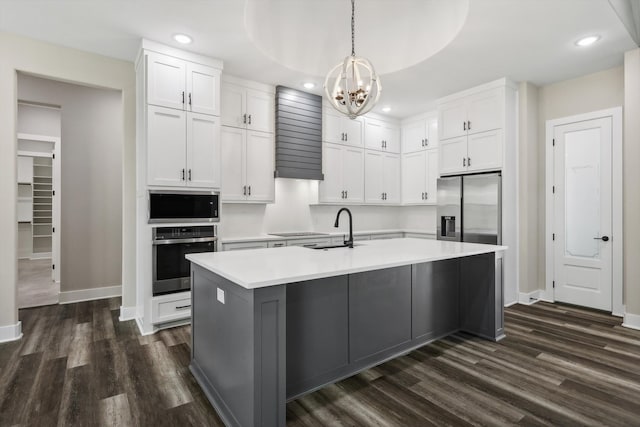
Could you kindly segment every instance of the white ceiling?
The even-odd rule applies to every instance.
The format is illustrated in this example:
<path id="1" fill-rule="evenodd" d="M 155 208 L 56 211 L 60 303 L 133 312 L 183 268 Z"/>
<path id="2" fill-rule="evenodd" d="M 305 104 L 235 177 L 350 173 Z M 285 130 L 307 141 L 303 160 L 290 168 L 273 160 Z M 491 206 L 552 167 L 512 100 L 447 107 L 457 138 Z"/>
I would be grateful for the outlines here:
<path id="1" fill-rule="evenodd" d="M 430 57 L 406 69 L 381 75 L 384 90 L 376 112 L 384 105 L 391 105 L 393 117 L 404 117 L 431 109 L 439 97 L 502 77 L 543 85 L 621 65 L 624 52 L 637 46 L 607 0 L 469 0 L 467 19 L 460 31 L 447 46 Z M 171 36 L 179 32 L 190 34 L 195 40 L 187 49 L 224 60 L 226 73 L 262 82 L 300 88 L 301 83 L 310 80 L 321 86 L 325 76 L 289 69 L 263 53 L 266 48 L 256 46 L 245 28 L 245 0 L 0 0 L 0 30 L 122 59 L 133 61 L 142 37 L 177 47 Z M 356 53 L 367 58 L 367 52 L 357 48 L 398 30 L 398 19 L 407 25 L 416 25 L 416 7 L 411 7 L 411 0 L 357 0 L 356 5 Z M 350 5 L 348 0 L 295 0 L 309 3 L 309 11 L 320 4 L 344 2 L 345 14 L 325 23 L 319 21 L 328 14 L 310 14 L 306 19 L 313 22 L 305 39 L 323 41 L 336 31 L 348 34 Z M 394 7 L 394 14 L 388 14 L 389 22 L 367 23 L 365 14 L 359 19 L 358 2 L 382 8 Z M 603 38 L 590 48 L 577 48 L 573 43 L 580 37 L 594 32 Z M 411 52 L 428 50 L 406 39 L 394 49 Z M 335 63 L 351 52 L 336 49 Z M 310 45 L 306 47 L 311 52 L 320 48 Z M 451 0 L 421 0 L 427 2 L 443 2 Z M 288 2 L 294 0 L 270 0 Z"/>

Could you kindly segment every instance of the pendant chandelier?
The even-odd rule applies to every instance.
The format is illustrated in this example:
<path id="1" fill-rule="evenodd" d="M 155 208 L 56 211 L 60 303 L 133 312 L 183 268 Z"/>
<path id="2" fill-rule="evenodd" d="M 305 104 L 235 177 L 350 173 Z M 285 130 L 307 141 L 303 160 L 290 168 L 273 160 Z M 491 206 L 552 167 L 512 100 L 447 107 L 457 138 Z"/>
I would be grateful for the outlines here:
<path id="1" fill-rule="evenodd" d="M 343 61 L 331 69 L 325 80 L 324 87 L 326 96 L 330 103 L 335 109 L 353 119 L 370 111 L 376 105 L 381 93 L 381 83 L 371 63 L 366 58 L 355 56 L 355 0 L 351 0 L 351 38 L 352 48 L 351 55 L 346 57 Z"/>

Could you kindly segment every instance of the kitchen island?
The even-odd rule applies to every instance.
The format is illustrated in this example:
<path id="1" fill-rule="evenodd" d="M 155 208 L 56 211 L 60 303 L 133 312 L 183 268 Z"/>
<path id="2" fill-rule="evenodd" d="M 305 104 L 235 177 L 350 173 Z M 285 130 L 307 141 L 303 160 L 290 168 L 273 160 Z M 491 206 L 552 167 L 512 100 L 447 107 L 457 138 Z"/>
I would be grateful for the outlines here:
<path id="1" fill-rule="evenodd" d="M 233 426 L 284 426 L 287 401 L 349 376 L 460 330 L 493 340 L 503 338 L 502 268 L 499 253 L 507 248 L 500 246 L 404 238 L 356 243 L 356 247 L 322 250 L 294 247 L 186 255 L 192 264 L 192 355 L 190 369 L 226 425 Z"/>

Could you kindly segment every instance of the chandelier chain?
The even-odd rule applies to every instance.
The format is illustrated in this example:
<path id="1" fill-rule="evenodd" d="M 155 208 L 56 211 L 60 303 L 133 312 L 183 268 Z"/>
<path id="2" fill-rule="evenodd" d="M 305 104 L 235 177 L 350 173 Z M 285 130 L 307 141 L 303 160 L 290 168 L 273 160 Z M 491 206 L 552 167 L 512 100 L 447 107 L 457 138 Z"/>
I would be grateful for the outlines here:
<path id="1" fill-rule="evenodd" d="M 351 0 L 352 6 L 351 27 L 351 31 L 352 51 L 350 55 L 355 56 L 355 27 L 355 0 Z"/>

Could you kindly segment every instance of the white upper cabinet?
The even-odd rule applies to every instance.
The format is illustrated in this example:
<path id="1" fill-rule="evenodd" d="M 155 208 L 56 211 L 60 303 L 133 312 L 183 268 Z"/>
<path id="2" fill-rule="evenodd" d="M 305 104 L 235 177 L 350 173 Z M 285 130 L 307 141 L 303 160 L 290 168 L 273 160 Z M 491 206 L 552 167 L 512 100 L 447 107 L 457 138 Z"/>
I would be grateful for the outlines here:
<path id="1" fill-rule="evenodd" d="M 147 113 L 147 184 L 153 186 L 194 187 L 201 188 L 220 188 L 220 171 L 219 134 L 220 130 L 219 117 L 181 111 L 163 107 L 149 106 Z"/>
<path id="2" fill-rule="evenodd" d="M 438 123 L 437 118 L 433 117 L 409 122 L 402 126 L 402 153 L 408 153 L 438 147 Z"/>
<path id="3" fill-rule="evenodd" d="M 392 204 L 399 203 L 400 199 L 400 159 L 398 155 L 381 152 L 377 151 L 367 150 L 365 158 L 365 202 L 373 204 Z"/>
<path id="4" fill-rule="evenodd" d="M 274 180 L 273 176 L 275 155 L 273 134 L 261 132 L 247 131 L 242 129 L 224 126 L 221 132 L 221 147 L 222 173 L 221 196 L 224 202 L 273 202 L 275 193 Z"/>
<path id="5" fill-rule="evenodd" d="M 363 146 L 363 122 L 361 118 L 351 119 L 343 115 L 325 110 L 323 114 L 323 141 L 332 143 L 354 145 L 359 146 Z"/>
<path id="6" fill-rule="evenodd" d="M 220 91 L 220 71 L 210 67 L 193 63 L 187 63 L 187 100 L 188 106 L 187 110 L 192 112 L 218 116 L 220 115 L 219 95 Z"/>
<path id="7" fill-rule="evenodd" d="M 486 90 L 457 99 L 443 103 L 438 107 L 440 131 L 439 135 L 441 140 L 501 128 L 504 120 L 504 98 L 503 91 L 499 89 L 494 89 Z"/>
<path id="8" fill-rule="evenodd" d="M 154 52 L 147 52 L 147 104 L 211 115 L 220 115 L 219 101 L 220 83 L 220 70 L 212 67 L 191 62 Z"/>
<path id="9" fill-rule="evenodd" d="M 368 149 L 384 151 L 394 153 L 400 153 L 400 132 L 398 127 L 390 123 L 375 119 L 365 118 L 365 145 Z"/>
<path id="10" fill-rule="evenodd" d="M 450 97 L 438 106 L 438 120 L 440 140 L 440 174 L 453 174 L 503 169 L 503 129 L 505 125 L 505 87 L 503 82 L 501 86 L 493 82 L 490 88 L 485 87 L 475 89 Z"/>
<path id="11" fill-rule="evenodd" d="M 201 187 L 220 188 L 221 184 L 220 167 L 220 118 L 204 114 L 192 113 L 187 113 L 187 186 Z"/>
<path id="12" fill-rule="evenodd" d="M 273 133 L 275 129 L 275 101 L 274 94 L 267 92 L 245 87 L 238 84 L 223 81 L 222 86 L 221 102 L 222 106 L 222 124 L 225 126 L 231 126 L 250 130 Z"/>
<path id="13" fill-rule="evenodd" d="M 404 154 L 402 160 L 402 204 L 435 204 L 436 200 L 438 171 L 438 150 L 433 149 Z"/>
<path id="14" fill-rule="evenodd" d="M 320 182 L 319 193 L 320 202 L 325 203 L 360 203 L 364 201 L 364 150 L 360 148 L 328 143 L 323 143 L 323 168 L 324 180 Z"/>

